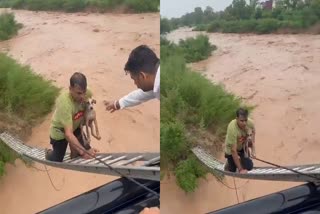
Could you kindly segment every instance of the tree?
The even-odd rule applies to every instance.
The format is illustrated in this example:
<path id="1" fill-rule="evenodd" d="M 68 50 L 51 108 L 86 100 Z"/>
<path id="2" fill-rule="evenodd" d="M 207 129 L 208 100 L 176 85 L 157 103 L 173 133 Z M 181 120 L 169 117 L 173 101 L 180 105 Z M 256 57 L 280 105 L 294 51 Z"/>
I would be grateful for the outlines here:
<path id="1" fill-rule="evenodd" d="M 201 23 L 203 19 L 203 15 L 204 15 L 201 7 L 197 7 L 194 9 L 194 13 L 192 15 L 194 19 L 194 22 L 192 23 L 199 24 Z"/>
<path id="2" fill-rule="evenodd" d="M 164 34 L 170 32 L 172 29 L 170 23 L 170 21 L 166 18 L 161 18 L 160 23 L 160 34 Z"/>

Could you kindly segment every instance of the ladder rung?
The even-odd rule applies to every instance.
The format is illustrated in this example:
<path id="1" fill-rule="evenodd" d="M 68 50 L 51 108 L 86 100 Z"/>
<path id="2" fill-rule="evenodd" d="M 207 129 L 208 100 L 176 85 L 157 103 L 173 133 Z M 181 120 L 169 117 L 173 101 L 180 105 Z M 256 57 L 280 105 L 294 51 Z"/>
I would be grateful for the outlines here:
<path id="1" fill-rule="evenodd" d="M 147 166 L 154 162 L 155 162 L 160 160 L 160 156 L 157 157 L 145 162 L 143 165 L 143 166 Z"/>
<path id="2" fill-rule="evenodd" d="M 107 164 L 112 164 L 121 160 L 125 159 L 126 157 L 127 156 L 123 156 L 119 157 L 113 160 L 107 162 Z"/>
<path id="3" fill-rule="evenodd" d="M 308 171 L 315 168 L 316 167 L 307 167 L 307 168 L 300 170 L 299 171 L 299 172 L 303 172 Z"/>
<path id="4" fill-rule="evenodd" d="M 66 155 L 63 161 L 64 162 L 65 162 L 71 159 L 71 156 L 69 154 L 67 157 Z"/>
<path id="5" fill-rule="evenodd" d="M 89 159 L 87 160 L 82 162 L 82 164 L 88 164 L 92 162 L 96 161 L 96 159 Z M 102 158 L 104 156 L 102 155 L 99 155 L 95 157 L 99 158 Z"/>
<path id="6" fill-rule="evenodd" d="M 78 157 L 71 159 L 65 162 L 66 163 L 70 163 L 74 164 L 76 162 L 83 159 L 81 158 L 83 157 L 79 156 Z"/>
<path id="7" fill-rule="evenodd" d="M 135 157 L 122 163 L 118 164 L 118 166 L 122 166 L 127 165 L 138 160 L 143 158 L 143 156 L 141 155 L 136 157 Z"/>
<path id="8" fill-rule="evenodd" d="M 99 158 L 100 160 L 104 162 L 104 161 L 112 158 L 112 156 L 110 155 L 108 156 L 107 156 L 103 158 Z M 100 161 L 95 159 L 95 161 L 90 164 L 95 164 L 102 163 Z"/>

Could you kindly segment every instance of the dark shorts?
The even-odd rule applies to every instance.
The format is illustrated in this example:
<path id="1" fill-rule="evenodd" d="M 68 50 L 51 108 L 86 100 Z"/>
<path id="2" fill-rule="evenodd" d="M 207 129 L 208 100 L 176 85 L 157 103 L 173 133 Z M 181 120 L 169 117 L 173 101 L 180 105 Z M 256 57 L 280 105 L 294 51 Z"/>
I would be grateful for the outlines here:
<path id="1" fill-rule="evenodd" d="M 238 151 L 238 155 L 240 156 L 240 160 L 241 164 L 244 169 L 248 170 L 248 171 L 253 169 L 253 163 L 251 159 L 244 156 L 244 150 L 240 150 L 242 151 Z M 229 171 L 233 172 L 237 172 L 236 171 L 237 168 L 232 156 L 233 155 L 229 155 L 225 154 L 225 158 L 227 158 L 228 165 Z"/>
<path id="2" fill-rule="evenodd" d="M 67 149 L 68 143 L 69 142 L 65 139 L 59 140 L 55 140 L 50 137 L 50 143 L 52 146 L 53 150 L 49 152 L 48 153 L 46 158 L 51 161 L 62 162 L 64 158 Z M 91 148 L 89 144 L 84 145 L 84 142 L 81 135 L 81 131 L 80 128 L 79 128 L 74 131 L 75 138 L 76 137 L 81 145 L 87 150 L 88 150 Z M 78 151 L 74 149 L 71 147 L 70 146 L 71 154 L 71 158 L 75 158 L 75 157 L 79 156 Z"/>

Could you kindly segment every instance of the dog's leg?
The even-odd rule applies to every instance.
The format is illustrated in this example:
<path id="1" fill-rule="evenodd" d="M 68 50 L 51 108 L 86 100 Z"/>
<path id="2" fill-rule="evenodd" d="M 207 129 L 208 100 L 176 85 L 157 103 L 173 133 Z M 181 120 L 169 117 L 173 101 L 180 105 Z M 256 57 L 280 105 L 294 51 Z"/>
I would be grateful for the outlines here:
<path id="1" fill-rule="evenodd" d="M 92 121 L 92 119 L 89 123 L 89 124 L 91 131 L 91 135 L 96 138 L 97 138 L 95 132 Z"/>
<path id="2" fill-rule="evenodd" d="M 89 122 L 90 121 L 86 120 L 86 126 L 87 138 L 87 142 L 89 145 L 91 141 L 89 129 Z"/>
<path id="3" fill-rule="evenodd" d="M 96 134 L 96 139 L 100 140 L 101 139 L 101 135 L 100 137 L 97 121 L 95 117 L 94 122 Z"/>

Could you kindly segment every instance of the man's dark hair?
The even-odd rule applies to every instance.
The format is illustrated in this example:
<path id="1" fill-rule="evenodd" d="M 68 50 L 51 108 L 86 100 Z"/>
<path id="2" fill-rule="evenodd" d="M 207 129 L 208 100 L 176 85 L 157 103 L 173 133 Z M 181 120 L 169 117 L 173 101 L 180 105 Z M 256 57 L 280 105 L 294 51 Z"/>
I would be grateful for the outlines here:
<path id="1" fill-rule="evenodd" d="M 148 73 L 152 73 L 150 74 L 156 73 L 157 67 L 155 66 L 159 63 L 159 59 L 156 55 L 148 46 L 144 45 L 141 45 L 137 47 L 130 53 L 127 63 L 125 65 L 124 70 L 134 74 L 136 74 L 142 71 Z"/>
<path id="2" fill-rule="evenodd" d="M 241 116 L 245 118 L 249 117 L 248 116 L 248 110 L 247 109 L 239 108 L 236 112 L 236 114 L 237 118 Z"/>
<path id="3" fill-rule="evenodd" d="M 86 90 L 87 86 L 87 81 L 85 75 L 79 72 L 76 72 L 71 76 L 70 81 L 70 86 L 73 87 L 77 85 L 78 86 L 83 90 Z"/>

